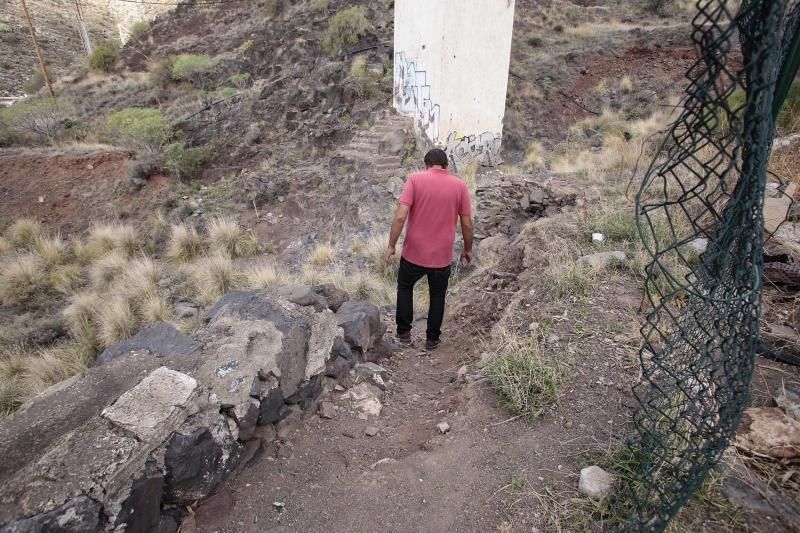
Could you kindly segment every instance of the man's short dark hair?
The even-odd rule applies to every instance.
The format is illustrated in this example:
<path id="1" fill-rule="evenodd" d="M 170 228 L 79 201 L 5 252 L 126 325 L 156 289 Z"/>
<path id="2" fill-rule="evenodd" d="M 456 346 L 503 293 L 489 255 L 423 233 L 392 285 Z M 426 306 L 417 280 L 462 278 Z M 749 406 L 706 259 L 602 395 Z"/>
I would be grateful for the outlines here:
<path id="1" fill-rule="evenodd" d="M 442 149 L 434 148 L 427 152 L 424 158 L 424 162 L 427 168 L 430 168 L 437 165 L 443 168 L 448 168 L 448 158 L 447 154 Z"/>

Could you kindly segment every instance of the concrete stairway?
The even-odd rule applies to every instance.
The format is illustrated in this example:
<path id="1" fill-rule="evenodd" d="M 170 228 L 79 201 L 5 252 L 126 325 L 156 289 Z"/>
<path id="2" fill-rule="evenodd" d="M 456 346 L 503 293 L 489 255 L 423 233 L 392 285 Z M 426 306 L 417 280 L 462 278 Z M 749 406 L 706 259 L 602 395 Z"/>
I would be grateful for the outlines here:
<path id="1" fill-rule="evenodd" d="M 369 163 L 374 167 L 377 175 L 399 175 L 407 173 L 403 168 L 403 163 L 401 155 L 381 153 L 381 141 L 390 132 L 401 130 L 410 133 L 413 128 L 413 119 L 395 114 L 388 114 L 368 129 L 357 132 L 348 145 L 338 152 L 341 155 L 354 160 Z"/>

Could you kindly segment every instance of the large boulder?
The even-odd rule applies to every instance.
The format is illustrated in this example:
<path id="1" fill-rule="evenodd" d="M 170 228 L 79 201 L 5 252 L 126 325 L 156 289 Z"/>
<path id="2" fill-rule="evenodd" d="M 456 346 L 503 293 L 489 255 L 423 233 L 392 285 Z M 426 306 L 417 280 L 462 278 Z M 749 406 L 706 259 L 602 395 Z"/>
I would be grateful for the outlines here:
<path id="1" fill-rule="evenodd" d="M 387 328 L 381 320 L 380 310 L 374 305 L 367 301 L 347 301 L 341 306 L 336 314 L 336 324 L 343 329 L 345 342 L 353 349 L 360 351 L 362 355 L 367 353 L 381 339 Z"/>
<path id="2" fill-rule="evenodd" d="M 188 356 L 194 354 L 201 348 L 200 344 L 190 337 L 182 333 L 166 322 L 162 322 L 152 327 L 142 330 L 133 337 L 108 348 L 97 358 L 96 364 L 101 365 L 109 362 L 119 357 L 135 352 L 142 352 L 165 355 L 183 355 Z"/>
<path id="3" fill-rule="evenodd" d="M 342 340 L 347 337 L 332 310 L 301 306 L 258 292 L 231 292 L 209 311 L 206 324 L 192 339 L 165 325 L 156 326 L 110 350 L 106 362 L 49 389 L 0 422 L 0 484 L 0 531 L 155 531 L 164 520 L 162 506 L 183 506 L 208 496 L 237 464 L 260 435 L 256 424 L 274 424 L 291 412 L 310 407 L 357 361 L 351 350 L 360 350 L 379 340 L 380 318 L 370 307 L 359 303 L 340 315 L 351 330 L 363 332 L 350 338 L 358 347 Z M 329 366 L 332 354 L 337 363 Z"/>
<path id="4" fill-rule="evenodd" d="M 280 300 L 274 300 L 257 291 L 249 292 L 236 291 L 224 296 L 208 313 L 208 325 L 196 334 L 206 343 L 203 364 L 198 368 L 197 375 L 222 404 L 238 405 L 247 402 L 253 382 L 260 375 L 271 374 L 277 378 L 286 396 L 293 395 L 303 382 L 324 371 L 336 338 L 342 334 L 336 322 L 336 316 L 327 309 L 319 312 Z"/>

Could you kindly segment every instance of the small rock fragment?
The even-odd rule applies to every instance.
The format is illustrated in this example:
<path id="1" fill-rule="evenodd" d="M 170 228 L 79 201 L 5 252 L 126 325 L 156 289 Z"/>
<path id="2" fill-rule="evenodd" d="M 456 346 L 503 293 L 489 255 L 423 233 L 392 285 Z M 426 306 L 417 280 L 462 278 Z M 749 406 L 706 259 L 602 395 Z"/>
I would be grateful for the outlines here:
<path id="1" fill-rule="evenodd" d="M 367 426 L 365 429 L 365 434 L 368 436 L 372 437 L 376 436 L 379 432 L 378 428 L 374 426 Z"/>
<path id="2" fill-rule="evenodd" d="M 594 465 L 582 469 L 581 471 L 578 489 L 580 493 L 590 498 L 597 500 L 602 500 L 613 488 L 615 477 L 598 466 Z"/>
<path id="3" fill-rule="evenodd" d="M 794 391 L 789 389 L 783 385 L 773 394 L 774 401 L 777 406 L 783 409 L 785 413 L 796 420 L 800 421 L 800 395 Z"/>
<path id="4" fill-rule="evenodd" d="M 449 432 L 450 431 L 450 427 L 448 422 L 447 421 L 443 421 L 437 424 L 437 428 L 441 434 L 445 434 Z"/>
<path id="5" fill-rule="evenodd" d="M 334 418 L 336 414 L 334 405 L 331 403 L 326 401 L 322 401 L 319 405 L 318 413 L 321 418 L 326 419 L 330 419 Z"/>
<path id="6" fill-rule="evenodd" d="M 627 257 L 626 253 L 623 251 L 612 251 L 608 252 L 601 252 L 580 257 L 577 261 L 578 264 L 590 267 L 596 271 L 605 269 L 615 263 L 621 263 L 626 261 Z"/>

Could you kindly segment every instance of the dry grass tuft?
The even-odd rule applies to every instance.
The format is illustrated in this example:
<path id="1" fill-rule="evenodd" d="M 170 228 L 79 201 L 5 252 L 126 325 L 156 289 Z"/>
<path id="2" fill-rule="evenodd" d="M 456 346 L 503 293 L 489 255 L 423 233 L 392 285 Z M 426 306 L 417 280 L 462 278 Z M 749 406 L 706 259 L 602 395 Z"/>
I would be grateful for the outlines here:
<path id="1" fill-rule="evenodd" d="M 204 244 L 202 238 L 194 227 L 179 224 L 171 227 L 170 235 L 167 247 L 166 256 L 173 261 L 182 263 L 192 261 L 203 254 L 204 250 Z"/>
<path id="2" fill-rule="evenodd" d="M 115 250 L 99 258 L 89 269 L 89 280 L 96 290 L 106 290 L 123 276 L 129 264 L 129 260 L 127 256 L 120 252 Z"/>
<path id="3" fill-rule="evenodd" d="M 226 217 L 218 217 L 209 221 L 206 231 L 210 247 L 212 253 L 218 255 L 224 255 L 233 258 L 254 256 L 258 251 L 258 244 L 253 234 L 245 231 L 232 218 Z"/>
<path id="4" fill-rule="evenodd" d="M 30 352 L 20 346 L 7 348 L 0 352 L 0 416 L 7 415 L 27 400 L 51 386 L 87 368 L 93 358 L 93 354 L 87 352 L 80 346 L 73 343 L 66 343 L 46 349 Z"/>
<path id="5" fill-rule="evenodd" d="M 3 255 L 7 253 L 11 250 L 13 249 L 13 248 L 10 241 L 4 237 L 0 237 L 0 255 Z"/>
<path id="6" fill-rule="evenodd" d="M 562 260 L 551 260 L 549 266 L 545 269 L 544 276 L 549 290 L 553 297 L 558 298 L 570 297 L 575 298 L 582 298 L 589 295 L 594 287 L 596 279 L 595 274 L 591 267 L 586 265 L 580 264 L 569 258 L 565 258 Z"/>
<path id="7" fill-rule="evenodd" d="M 97 314 L 99 339 L 103 347 L 107 348 L 132 336 L 136 331 L 138 325 L 136 315 L 133 307 L 128 299 L 119 295 L 114 297 L 108 302 L 102 305 Z"/>
<path id="8" fill-rule="evenodd" d="M 93 226 L 91 230 L 81 254 L 86 262 L 91 262 L 101 258 L 105 255 L 115 251 L 129 258 L 137 254 L 140 250 L 140 243 L 135 228 L 129 225 L 116 223 Z"/>
<path id="9" fill-rule="evenodd" d="M 0 267 L 0 300 L 7 305 L 13 305 L 29 302 L 47 291 L 48 287 L 46 271 L 40 259 L 32 255 L 22 255 L 9 258 Z"/>
<path id="10" fill-rule="evenodd" d="M 620 79 L 619 86 L 623 93 L 627 94 L 633 91 L 633 80 L 627 75 Z"/>
<path id="11" fill-rule="evenodd" d="M 158 291 L 158 284 L 161 278 L 161 267 L 148 257 L 143 257 L 128 264 L 121 281 L 120 291 L 136 302 L 138 302 L 150 297 Z"/>
<path id="12" fill-rule="evenodd" d="M 478 179 L 478 175 L 480 168 L 480 163 L 477 159 L 473 159 L 459 172 L 460 176 L 467 185 L 469 192 L 473 198 L 477 189 Z"/>
<path id="13" fill-rule="evenodd" d="M 153 240 L 157 242 L 162 242 L 169 234 L 170 230 L 170 226 L 163 211 L 157 210 L 152 216 L 150 220 L 150 235 Z"/>
<path id="14" fill-rule="evenodd" d="M 382 277 L 373 274 L 369 272 L 360 272 L 346 277 L 343 284 L 337 286 L 344 286 L 352 298 L 369 301 L 377 305 L 384 305 L 393 303 L 395 299 L 394 286 Z"/>
<path id="15" fill-rule="evenodd" d="M 212 304 L 229 291 L 239 286 L 245 281 L 240 273 L 235 268 L 230 258 L 223 255 L 215 255 L 203 259 L 190 267 L 189 273 L 196 293 L 204 305 Z"/>
<path id="16" fill-rule="evenodd" d="M 62 313 L 67 322 L 71 336 L 77 343 L 92 350 L 99 350 L 99 342 L 97 328 L 95 323 L 97 314 L 101 306 L 101 299 L 95 292 L 84 292 L 74 295 L 71 299 L 69 304 Z"/>
<path id="17" fill-rule="evenodd" d="M 328 278 L 328 274 L 312 264 L 304 265 L 300 278 L 303 284 L 312 285 L 319 285 L 325 283 Z"/>
<path id="18" fill-rule="evenodd" d="M 56 266 L 50 269 L 47 275 L 48 278 L 47 283 L 51 290 L 56 293 L 67 296 L 74 293 L 80 286 L 83 282 L 82 271 L 79 265 L 70 264 Z"/>
<path id="19" fill-rule="evenodd" d="M 171 316 L 172 312 L 169 304 L 164 296 L 156 293 L 149 293 L 137 302 L 137 313 L 141 320 L 142 327 L 150 327 L 160 322 L 168 320 Z"/>
<path id="20" fill-rule="evenodd" d="M 363 256 L 368 259 L 375 273 L 384 278 L 394 280 L 396 277 L 399 260 L 397 254 L 392 262 L 387 264 L 384 260 L 384 253 L 388 245 L 389 237 L 385 232 L 381 234 L 373 234 L 366 242 L 362 252 Z"/>
<path id="21" fill-rule="evenodd" d="M 36 240 L 45 236 L 45 232 L 42 226 L 38 221 L 31 219 L 19 219 L 12 224 L 6 231 L 6 235 L 13 245 L 20 247 L 24 247 L 29 248 L 33 246 Z"/>
<path id="22" fill-rule="evenodd" d="M 283 277 L 274 263 L 267 261 L 262 261 L 249 267 L 245 272 L 246 282 L 247 287 L 253 289 L 262 289 L 281 284 Z"/>
<path id="23" fill-rule="evenodd" d="M 523 166 L 528 171 L 545 168 L 544 148 L 540 142 L 531 142 L 526 150 Z"/>
<path id="24" fill-rule="evenodd" d="M 354 254 L 361 254 L 364 249 L 365 245 L 363 241 L 359 239 L 355 239 L 351 244 L 350 247 L 350 251 Z"/>
<path id="25" fill-rule="evenodd" d="M 33 253 L 41 259 L 45 266 L 50 267 L 61 265 L 67 261 L 68 257 L 68 251 L 66 245 L 59 235 L 53 238 L 51 238 L 42 235 L 35 237 L 31 247 Z"/>
<path id="26" fill-rule="evenodd" d="M 328 244 L 321 243 L 316 245 L 309 258 L 310 263 L 316 266 L 328 265 L 334 261 L 335 256 L 333 248 Z"/>

